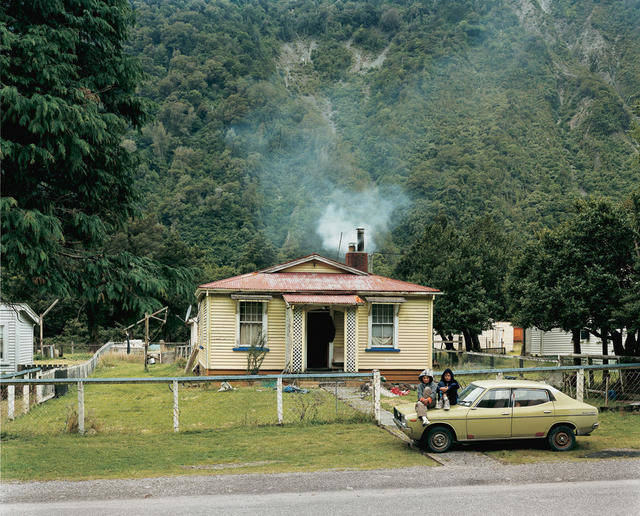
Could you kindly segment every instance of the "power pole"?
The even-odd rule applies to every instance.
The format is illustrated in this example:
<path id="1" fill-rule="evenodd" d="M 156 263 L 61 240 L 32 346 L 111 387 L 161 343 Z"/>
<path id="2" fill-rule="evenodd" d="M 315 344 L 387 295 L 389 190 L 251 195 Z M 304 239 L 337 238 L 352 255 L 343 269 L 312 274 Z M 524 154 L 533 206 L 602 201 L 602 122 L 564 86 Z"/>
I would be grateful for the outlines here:
<path id="1" fill-rule="evenodd" d="M 43 320 L 44 318 L 51 309 L 58 303 L 59 299 L 58 297 L 43 313 L 39 315 L 40 346 L 40 353 L 42 356 L 43 352 Z"/>
<path id="2" fill-rule="evenodd" d="M 127 336 L 127 340 L 130 338 L 128 331 L 144 321 L 145 327 L 144 359 L 144 366 L 145 372 L 148 371 L 147 357 L 148 353 L 149 341 L 149 322 L 151 318 L 155 319 L 159 321 L 163 324 L 166 323 L 168 311 L 168 307 L 167 306 L 150 314 L 147 312 L 145 312 L 144 318 L 130 325 L 123 330 Z M 164 318 L 157 317 L 158 314 L 162 313 L 164 311 Z"/>

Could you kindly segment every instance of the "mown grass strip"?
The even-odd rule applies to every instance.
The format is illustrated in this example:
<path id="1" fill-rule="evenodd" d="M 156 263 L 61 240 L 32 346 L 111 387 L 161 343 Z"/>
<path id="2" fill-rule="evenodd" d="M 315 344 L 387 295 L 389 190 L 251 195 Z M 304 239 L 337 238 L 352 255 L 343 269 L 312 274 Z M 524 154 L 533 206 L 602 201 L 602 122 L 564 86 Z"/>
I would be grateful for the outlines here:
<path id="1" fill-rule="evenodd" d="M 112 478 L 136 478 L 156 476 L 193 474 L 270 473 L 335 469 L 368 469 L 422 465 L 436 465 L 431 460 L 412 450 L 383 430 L 369 423 L 256 427 L 254 426 L 192 432 L 143 435 L 111 435 L 99 434 L 91 436 L 57 435 L 44 439 L 38 436 L 8 439 L 2 443 L 2 476 L 4 480 L 34 480 Z"/>

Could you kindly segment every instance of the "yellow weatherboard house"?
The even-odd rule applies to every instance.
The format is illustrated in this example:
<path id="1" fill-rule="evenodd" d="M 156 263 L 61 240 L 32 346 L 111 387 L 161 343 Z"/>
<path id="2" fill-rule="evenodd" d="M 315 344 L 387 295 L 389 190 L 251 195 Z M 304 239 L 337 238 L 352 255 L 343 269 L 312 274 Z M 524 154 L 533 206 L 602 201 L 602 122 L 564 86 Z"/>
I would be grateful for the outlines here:
<path id="1" fill-rule="evenodd" d="M 421 370 L 432 365 L 433 308 L 436 289 L 368 273 L 368 256 L 364 249 L 363 230 L 358 229 L 358 248 L 351 243 L 344 264 L 315 254 L 255 272 L 200 285 L 196 291 L 198 303 L 198 368 L 202 375 L 246 374 L 248 349 L 262 336 L 267 350 L 260 372 L 264 374 L 317 371 L 367 372 L 377 368 L 390 381 L 414 381 Z"/>

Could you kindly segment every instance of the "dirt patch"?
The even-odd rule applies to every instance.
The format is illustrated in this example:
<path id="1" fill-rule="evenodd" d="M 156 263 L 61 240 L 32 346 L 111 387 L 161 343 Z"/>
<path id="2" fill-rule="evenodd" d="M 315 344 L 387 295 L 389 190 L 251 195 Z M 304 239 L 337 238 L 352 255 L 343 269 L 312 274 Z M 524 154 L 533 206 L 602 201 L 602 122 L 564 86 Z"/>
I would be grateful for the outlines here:
<path id="1" fill-rule="evenodd" d="M 259 466 L 277 463 L 281 461 L 257 461 L 255 462 L 233 463 L 212 464 L 196 465 L 186 465 L 181 467 L 186 469 L 205 470 L 216 470 L 231 469 L 247 467 Z"/>
<path id="2" fill-rule="evenodd" d="M 626 457 L 624 458 L 633 457 L 640 457 L 640 450 L 622 449 L 612 449 L 610 450 L 604 450 L 587 454 L 581 455 L 581 457 L 586 458 L 615 458 Z"/>
<path id="3" fill-rule="evenodd" d="M 573 129 L 580 125 L 582 121 L 587 115 L 589 106 L 593 103 L 593 99 L 589 97 L 585 97 L 579 103 L 575 114 L 569 121 L 568 123 L 571 129 Z"/>
<path id="4" fill-rule="evenodd" d="M 350 72 L 362 74 L 371 69 L 380 68 L 384 62 L 390 47 L 388 44 L 379 55 L 371 55 L 352 45 L 352 40 L 349 40 L 345 45 L 347 49 L 351 52 L 354 60 Z"/>
<path id="5" fill-rule="evenodd" d="M 283 44 L 281 51 L 278 67 L 284 74 L 285 87 L 289 87 L 292 83 L 299 82 L 304 82 L 304 66 L 308 63 L 312 63 L 311 55 L 313 51 L 319 45 L 313 40 L 305 40 L 299 39 L 293 42 Z"/>

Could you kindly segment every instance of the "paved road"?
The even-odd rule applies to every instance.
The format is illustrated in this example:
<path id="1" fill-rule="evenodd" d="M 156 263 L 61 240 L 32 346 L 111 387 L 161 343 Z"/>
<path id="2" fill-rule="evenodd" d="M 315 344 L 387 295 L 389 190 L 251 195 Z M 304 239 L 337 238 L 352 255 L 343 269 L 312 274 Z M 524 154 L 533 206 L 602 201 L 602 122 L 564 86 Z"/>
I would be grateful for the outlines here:
<path id="1" fill-rule="evenodd" d="M 554 512 L 569 514 L 640 514 L 640 460 L 607 460 L 599 461 L 459 468 L 422 467 L 365 471 L 338 471 L 268 475 L 234 475 L 178 477 L 132 480 L 111 480 L 71 482 L 2 483 L 2 514 L 50 515 L 63 514 L 230 514 L 299 514 L 314 515 L 382 513 L 397 514 L 439 512 L 443 514 L 547 514 Z"/>
<path id="2" fill-rule="evenodd" d="M 78 514 L 105 515 L 109 514 L 164 515 L 186 514 L 193 515 L 221 514 L 228 515 L 332 515 L 411 514 L 520 515 L 546 515 L 556 513 L 567 515 L 600 514 L 609 513 L 624 515 L 638 514 L 640 510 L 640 480 L 559 483 L 467 486 L 462 487 L 369 489 L 333 491 L 308 491 L 297 493 L 284 492 L 271 494 L 207 495 L 97 501 L 67 501 L 48 503 L 9 505 L 3 507 L 2 512 L 8 514 L 35 515 Z"/>

